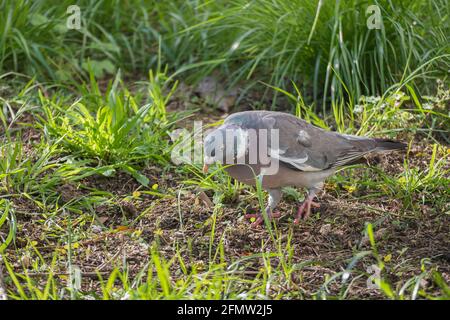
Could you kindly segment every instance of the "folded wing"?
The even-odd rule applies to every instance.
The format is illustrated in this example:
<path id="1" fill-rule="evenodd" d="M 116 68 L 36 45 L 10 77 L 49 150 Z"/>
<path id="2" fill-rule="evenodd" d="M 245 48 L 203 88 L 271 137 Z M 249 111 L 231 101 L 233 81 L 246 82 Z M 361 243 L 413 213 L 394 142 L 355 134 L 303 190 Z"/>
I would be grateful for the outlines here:
<path id="1" fill-rule="evenodd" d="M 279 145 L 277 150 L 271 149 L 271 156 L 278 159 L 283 164 L 293 169 L 303 171 L 320 171 L 352 164 L 358 161 L 364 156 L 376 148 L 377 144 L 374 139 L 347 135 L 343 135 L 318 128 L 292 115 L 281 113 L 268 113 L 260 115 L 262 122 L 267 129 L 278 129 L 279 133 Z"/>

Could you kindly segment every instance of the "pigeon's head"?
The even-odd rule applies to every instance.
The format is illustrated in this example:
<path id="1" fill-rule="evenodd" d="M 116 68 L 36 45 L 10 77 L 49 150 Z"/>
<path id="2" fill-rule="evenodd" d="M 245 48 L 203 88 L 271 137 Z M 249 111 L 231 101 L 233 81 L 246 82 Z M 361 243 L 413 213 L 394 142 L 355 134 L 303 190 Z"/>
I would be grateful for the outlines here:
<path id="1" fill-rule="evenodd" d="M 203 171 L 206 173 L 210 164 L 218 162 L 227 165 L 236 163 L 238 159 L 242 159 L 245 156 L 247 148 L 247 132 L 238 125 L 230 124 L 225 124 L 210 133 L 205 137 L 204 144 L 204 164 Z"/>

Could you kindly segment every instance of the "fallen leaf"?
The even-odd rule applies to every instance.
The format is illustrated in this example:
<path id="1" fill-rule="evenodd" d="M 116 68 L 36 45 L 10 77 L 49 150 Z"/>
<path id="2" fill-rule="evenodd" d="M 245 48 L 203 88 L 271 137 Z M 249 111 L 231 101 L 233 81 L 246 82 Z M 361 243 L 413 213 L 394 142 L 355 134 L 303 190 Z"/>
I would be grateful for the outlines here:
<path id="1" fill-rule="evenodd" d="M 98 217 L 98 221 L 103 224 L 110 219 L 108 218 L 110 217 L 103 216 L 102 217 Z"/>

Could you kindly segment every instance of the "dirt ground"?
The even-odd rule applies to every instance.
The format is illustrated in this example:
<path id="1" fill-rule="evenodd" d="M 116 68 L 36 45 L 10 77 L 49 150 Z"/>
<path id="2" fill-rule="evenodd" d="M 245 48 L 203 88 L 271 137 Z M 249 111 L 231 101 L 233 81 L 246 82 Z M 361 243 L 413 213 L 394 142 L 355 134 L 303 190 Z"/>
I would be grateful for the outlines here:
<path id="1" fill-rule="evenodd" d="M 320 209 L 315 209 L 309 219 L 296 226 L 293 222 L 295 213 L 299 204 L 290 197 L 285 197 L 277 208 L 283 215 L 276 221 L 274 232 L 278 235 L 279 243 L 271 241 L 270 233 L 265 227 L 253 228 L 243 214 L 258 209 L 258 200 L 245 189 L 231 199 L 227 199 L 215 215 L 212 203 L 213 193 L 184 185 L 186 174 L 149 165 L 143 172 L 150 180 L 150 186 L 157 185 L 167 196 L 163 198 L 139 192 L 143 187 L 127 174 L 119 173 L 112 177 L 91 176 L 75 184 L 66 184 L 58 187 L 61 205 L 80 202 L 79 210 L 60 210 L 58 215 L 50 215 L 38 204 L 25 197 L 16 198 L 13 203 L 18 222 L 15 244 L 6 250 L 16 273 L 32 268 L 37 252 L 48 264 L 55 252 L 60 252 L 58 266 L 67 266 L 67 229 L 72 227 L 72 264 L 79 267 L 83 276 L 83 292 L 99 292 L 98 274 L 106 277 L 118 264 L 127 263 L 131 277 L 143 269 L 149 260 L 149 248 L 152 242 L 158 242 L 160 254 L 168 260 L 179 251 L 189 267 L 202 268 L 210 263 L 210 243 L 213 215 L 216 219 L 213 253 L 222 240 L 228 264 L 241 259 L 243 273 L 250 280 L 265 266 L 261 259 L 242 259 L 263 252 L 278 251 L 277 246 L 290 246 L 293 251 L 291 264 L 302 267 L 293 272 L 289 287 L 281 286 L 274 290 L 285 293 L 286 297 L 313 297 L 324 285 L 330 277 L 345 270 L 357 253 L 372 249 L 365 231 L 366 223 L 372 223 L 379 256 L 384 259 L 390 283 L 398 286 L 420 272 L 422 264 L 439 272 L 450 283 L 450 208 L 448 203 L 441 209 L 422 201 L 421 194 L 415 194 L 412 206 L 363 184 L 352 188 L 329 180 L 319 197 Z M 370 267 L 376 263 L 373 256 L 358 260 L 353 269 L 352 284 L 347 293 L 347 298 L 386 298 L 381 292 L 367 287 L 367 276 L 357 277 L 362 274 L 370 274 Z M 394 177 L 402 171 L 405 154 L 372 155 L 367 163 Z M 409 155 L 410 166 L 426 171 L 432 154 L 432 146 L 420 137 L 416 137 Z M 368 166 L 360 166 L 340 173 L 357 181 L 377 176 Z M 87 206 L 82 204 L 83 198 L 99 191 L 111 196 L 112 201 Z M 194 116 L 207 124 L 216 121 L 227 115 L 217 111 L 211 115 L 200 111 Z M 328 296 L 339 295 L 343 289 L 340 278 L 327 284 Z M 39 132 L 33 129 L 26 129 L 22 137 L 26 145 L 39 140 Z M 62 283 L 67 280 L 67 270 L 62 267 L 55 271 Z M 45 262 L 41 272 L 31 271 L 31 277 L 46 279 Z M 432 295 L 436 287 L 424 281 L 423 285 Z M 182 273 L 174 263 L 172 267 L 173 277 Z M 275 268 L 280 261 L 275 258 L 270 261 Z M 181 105 L 173 104 L 168 109 L 179 109 Z M 291 296 L 290 292 L 302 292 Z"/>
<path id="2" fill-rule="evenodd" d="M 83 287 L 87 291 L 98 291 L 97 272 L 106 275 L 120 262 L 127 262 L 131 274 L 137 274 L 149 260 L 149 244 L 158 241 L 161 255 L 169 259 L 179 250 L 186 260 L 197 266 L 209 264 L 209 246 L 213 209 L 198 190 L 186 188 L 175 197 L 159 198 L 148 195 L 140 195 L 137 199 L 129 196 L 141 188 L 135 180 L 124 174 L 119 174 L 114 177 L 90 177 L 78 185 L 67 184 L 59 189 L 62 201 L 67 202 L 82 198 L 92 190 L 102 190 L 115 195 L 116 202 L 93 207 L 91 212 L 72 213 L 68 212 L 45 219 L 45 213 L 27 199 L 18 199 L 14 202 L 19 225 L 16 237 L 17 259 L 14 264 L 17 272 L 32 262 L 26 245 L 32 242 L 41 255 L 49 259 L 56 250 L 64 250 L 61 240 L 66 235 L 67 221 L 71 221 L 77 237 L 71 240 L 77 244 L 73 251 L 73 264 L 80 268 L 84 279 Z M 426 262 L 441 273 L 446 281 L 450 281 L 450 217 L 448 213 L 440 212 L 426 204 L 420 204 L 420 215 L 404 208 L 402 201 L 384 195 L 364 198 L 364 194 L 370 195 L 371 191 L 363 188 L 350 192 L 335 184 L 327 183 L 324 192 L 318 197 L 322 207 L 315 210 L 309 219 L 297 225 L 292 224 L 298 203 L 288 199 L 281 202 L 278 209 L 283 215 L 276 223 L 276 230 L 281 236 L 281 243 L 285 246 L 289 234 L 292 233 L 291 245 L 293 249 L 292 263 L 302 265 L 301 269 L 293 273 L 293 283 L 299 286 L 279 289 L 289 291 L 301 290 L 304 297 L 311 297 L 324 283 L 328 277 L 345 270 L 357 251 L 370 250 L 370 243 L 364 233 L 366 223 L 370 222 L 374 225 L 376 242 L 380 256 L 389 258 L 389 274 L 391 283 L 399 283 L 417 274 L 424 256 L 430 259 Z M 225 256 L 230 263 L 247 256 L 264 251 L 277 251 L 266 228 L 252 228 L 249 221 L 244 218 L 244 213 L 249 207 L 258 208 L 258 200 L 241 193 L 237 198 L 226 203 L 216 216 L 214 251 L 223 236 Z M 145 172 L 152 184 L 157 183 L 161 189 L 169 190 L 175 195 L 183 178 L 151 166 Z M 385 172 L 394 175 L 402 169 L 402 153 L 372 157 L 369 161 Z M 379 291 L 368 289 L 366 276 L 354 281 L 348 293 L 348 298 L 383 298 Z M 418 146 L 410 153 L 410 160 L 419 167 L 426 167 L 432 149 L 418 141 Z M 251 279 L 263 265 L 262 261 L 254 259 L 245 265 L 245 273 Z M 374 263 L 374 259 L 361 259 L 353 269 L 363 273 Z M 362 167 L 350 170 L 343 174 L 357 176 L 370 169 Z M 339 294 L 339 282 L 332 282 L 328 287 L 330 295 Z M 65 279 L 66 270 L 59 270 L 61 279 Z M 93 212 L 95 219 L 85 217 Z M 177 267 L 173 266 L 173 272 L 177 275 Z M 12 247 L 8 252 L 15 254 Z"/>

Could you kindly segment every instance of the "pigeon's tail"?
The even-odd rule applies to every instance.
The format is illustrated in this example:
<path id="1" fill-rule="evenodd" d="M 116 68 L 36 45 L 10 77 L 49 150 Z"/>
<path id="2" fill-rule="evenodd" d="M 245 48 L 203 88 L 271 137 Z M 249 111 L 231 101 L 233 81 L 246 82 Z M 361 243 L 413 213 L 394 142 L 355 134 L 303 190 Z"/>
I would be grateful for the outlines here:
<path id="1" fill-rule="evenodd" d="M 397 150 L 405 150 L 407 146 L 405 143 L 387 139 L 376 139 L 378 138 L 374 139 L 376 143 L 376 147 L 374 151 L 382 152 L 386 151 Z"/>

